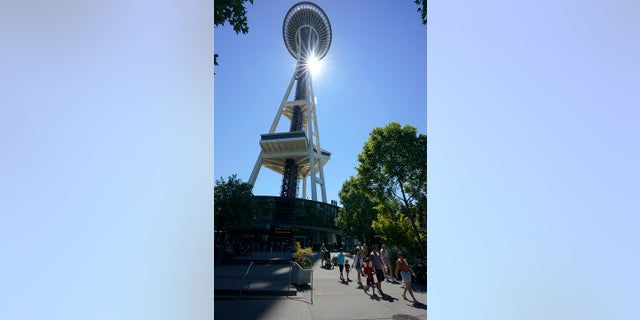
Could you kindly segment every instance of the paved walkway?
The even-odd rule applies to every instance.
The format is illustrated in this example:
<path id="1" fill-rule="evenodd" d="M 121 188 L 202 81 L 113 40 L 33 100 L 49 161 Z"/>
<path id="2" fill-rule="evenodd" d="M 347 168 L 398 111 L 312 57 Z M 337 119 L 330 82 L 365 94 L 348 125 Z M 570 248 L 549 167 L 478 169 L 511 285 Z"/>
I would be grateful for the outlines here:
<path id="1" fill-rule="evenodd" d="M 350 274 L 350 278 L 355 281 L 346 284 L 339 282 L 339 271 L 337 266 L 332 271 L 322 268 L 317 253 L 314 257 L 313 276 L 313 291 L 309 286 L 303 287 L 289 286 L 288 279 L 289 266 L 285 264 L 278 264 L 277 260 L 290 260 L 290 253 L 285 255 L 281 251 L 272 253 L 267 252 L 257 252 L 249 256 L 235 258 L 246 260 L 246 264 L 228 264 L 216 265 L 214 271 L 214 287 L 216 291 L 214 307 L 214 315 L 216 319 L 298 319 L 302 320 L 309 319 L 319 320 L 324 319 L 426 319 L 427 307 L 427 294 L 426 287 L 414 284 L 414 294 L 419 303 L 401 298 L 403 290 L 400 282 L 382 282 L 383 296 L 376 289 L 376 295 L 372 295 L 370 289 L 368 294 L 357 288 L 357 277 L 353 270 Z M 254 269 L 249 276 L 249 295 L 243 294 L 239 300 L 237 292 L 241 286 L 242 276 L 251 260 L 263 262 L 254 264 Z M 260 290 L 271 291 L 266 294 L 258 294 Z M 272 261 L 272 264 L 264 264 L 265 261 Z M 278 296 L 276 292 L 283 293 Z"/>

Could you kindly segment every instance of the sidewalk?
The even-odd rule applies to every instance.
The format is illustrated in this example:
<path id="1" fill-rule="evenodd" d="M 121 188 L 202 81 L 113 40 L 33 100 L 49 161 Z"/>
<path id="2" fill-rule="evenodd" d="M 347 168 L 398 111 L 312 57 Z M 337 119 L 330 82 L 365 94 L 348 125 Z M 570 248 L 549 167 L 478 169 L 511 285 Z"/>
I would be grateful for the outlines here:
<path id="1" fill-rule="evenodd" d="M 219 319 L 396 319 L 426 319 L 427 307 L 427 295 L 425 287 L 414 284 L 414 294 L 419 303 L 402 299 L 403 290 L 399 282 L 392 283 L 384 281 L 382 284 L 383 296 L 376 289 L 376 295 L 372 295 L 370 289 L 368 294 L 361 289 L 357 289 L 357 276 L 354 269 L 350 274 L 350 279 L 355 281 L 344 284 L 339 281 L 339 270 L 337 266 L 332 270 L 323 269 L 316 253 L 314 257 L 313 274 L 313 290 L 308 286 L 297 287 L 288 283 L 289 264 L 280 264 L 290 259 L 290 253 L 284 255 L 280 252 L 274 252 L 272 255 L 268 252 L 254 252 L 251 256 L 237 257 L 233 260 L 246 260 L 246 264 L 228 264 L 216 265 L 214 271 L 214 285 L 215 291 L 214 316 Z M 253 270 L 249 276 L 249 290 L 244 291 L 239 301 L 237 293 L 241 285 L 243 275 L 251 260 L 255 261 Z M 263 264 L 269 260 L 272 264 Z"/>

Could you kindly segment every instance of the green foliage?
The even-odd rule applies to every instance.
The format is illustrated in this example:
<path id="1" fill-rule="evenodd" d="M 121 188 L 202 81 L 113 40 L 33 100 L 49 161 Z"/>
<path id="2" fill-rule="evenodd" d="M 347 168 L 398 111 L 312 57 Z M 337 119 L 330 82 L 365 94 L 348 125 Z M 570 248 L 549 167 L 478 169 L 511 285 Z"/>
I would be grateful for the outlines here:
<path id="1" fill-rule="evenodd" d="M 385 127 L 373 129 L 370 136 L 358 158 L 360 164 L 357 170 L 363 181 L 367 182 L 366 186 L 379 198 L 400 197 L 404 194 L 410 198 L 409 200 L 416 201 L 422 197 L 426 197 L 426 173 L 427 147 L 426 135 L 418 134 L 416 127 L 406 126 L 402 127 L 394 121 Z"/>
<path id="2" fill-rule="evenodd" d="M 427 24 L 427 0 L 414 0 L 414 3 L 420 6 L 417 11 L 421 13 L 421 16 L 422 24 L 425 25 Z"/>
<path id="3" fill-rule="evenodd" d="M 246 9 L 244 2 L 248 2 L 253 4 L 253 0 L 214 0 L 214 26 L 224 25 L 227 21 L 231 25 L 236 33 L 241 33 L 246 34 L 249 30 L 248 23 L 247 25 Z"/>
<path id="4" fill-rule="evenodd" d="M 253 0 L 214 0 L 214 27 L 223 26 L 227 22 L 231 25 L 233 29 L 237 34 L 241 33 L 245 34 L 248 33 L 249 29 L 246 13 L 245 1 L 253 4 Z M 218 66 L 218 54 L 214 54 L 214 65 Z"/>
<path id="5" fill-rule="evenodd" d="M 312 264 L 312 260 L 311 258 L 313 254 L 312 247 L 310 247 L 302 248 L 302 247 L 299 241 L 294 243 L 295 250 L 292 254 L 292 259 L 297 262 L 300 266 L 305 267 L 310 267 Z"/>
<path id="6" fill-rule="evenodd" d="M 359 191 L 369 196 L 373 201 L 377 212 L 382 213 L 392 207 L 407 217 L 410 224 L 414 243 L 420 248 L 420 255 L 426 256 L 426 247 L 424 243 L 426 236 L 426 207 L 427 199 L 426 195 L 427 161 L 427 135 L 418 134 L 416 128 L 411 126 L 402 127 L 397 123 L 393 122 L 386 126 L 374 129 L 371 133 L 361 152 L 358 156 L 359 165 L 357 169 L 358 174 L 357 178 Z M 378 232 L 385 233 L 384 225 L 378 224 Z M 396 224 L 389 224 L 388 228 Z"/>
<path id="7" fill-rule="evenodd" d="M 426 259 L 420 258 L 411 258 L 413 259 L 408 259 L 408 262 L 415 274 L 415 279 L 413 280 L 417 283 L 424 284 L 422 285 L 427 285 L 427 263 Z"/>
<path id="8" fill-rule="evenodd" d="M 396 211 L 391 206 L 380 205 L 376 207 L 378 212 L 376 220 L 372 222 L 372 227 L 377 237 L 384 243 L 391 244 L 405 248 L 412 247 L 414 250 L 417 249 L 412 237 L 408 237 L 412 232 L 409 219 L 405 216 Z"/>
<path id="9" fill-rule="evenodd" d="M 228 231 L 245 229 L 253 227 L 255 222 L 258 217 L 257 210 L 255 210 L 255 201 L 252 192 L 252 186 L 238 179 L 236 173 L 226 180 L 222 177 L 215 182 L 214 191 L 214 225 L 217 231 Z"/>
<path id="10" fill-rule="evenodd" d="M 336 221 L 336 226 L 341 229 L 345 236 L 359 239 L 362 241 L 368 241 L 373 238 L 374 233 L 370 223 L 376 218 L 376 212 L 374 208 L 375 204 L 373 200 L 367 192 L 361 188 L 360 183 L 356 177 L 352 177 L 344 183 L 339 193 L 340 202 L 344 205 L 339 209 Z"/>

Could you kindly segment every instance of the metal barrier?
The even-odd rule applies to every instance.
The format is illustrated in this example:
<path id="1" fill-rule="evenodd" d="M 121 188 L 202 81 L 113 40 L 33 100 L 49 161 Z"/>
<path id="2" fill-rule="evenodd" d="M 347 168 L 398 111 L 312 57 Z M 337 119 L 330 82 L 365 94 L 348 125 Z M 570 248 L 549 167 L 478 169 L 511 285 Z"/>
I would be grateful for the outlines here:
<path id="1" fill-rule="evenodd" d="M 242 278 L 242 284 L 239 292 L 238 299 L 236 304 L 236 308 L 238 306 L 240 298 L 242 294 L 242 292 L 245 286 L 245 281 L 247 277 L 252 269 L 254 262 L 255 261 L 251 261 L 251 262 L 247 269 Z M 247 286 L 249 286 L 248 284 Z"/>

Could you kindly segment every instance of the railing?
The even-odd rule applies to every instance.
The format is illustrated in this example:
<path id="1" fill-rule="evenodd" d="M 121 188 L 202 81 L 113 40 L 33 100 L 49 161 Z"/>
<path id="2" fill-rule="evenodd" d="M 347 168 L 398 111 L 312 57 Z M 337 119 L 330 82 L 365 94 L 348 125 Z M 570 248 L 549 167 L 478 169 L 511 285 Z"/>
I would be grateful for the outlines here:
<path id="1" fill-rule="evenodd" d="M 252 269 L 254 262 L 255 261 L 251 261 L 251 262 L 247 269 L 242 278 L 242 284 L 239 292 L 238 299 L 236 305 L 236 309 L 237 307 L 243 290 L 245 286 L 245 282 L 247 277 Z M 246 285 L 249 286 L 249 284 Z"/>

